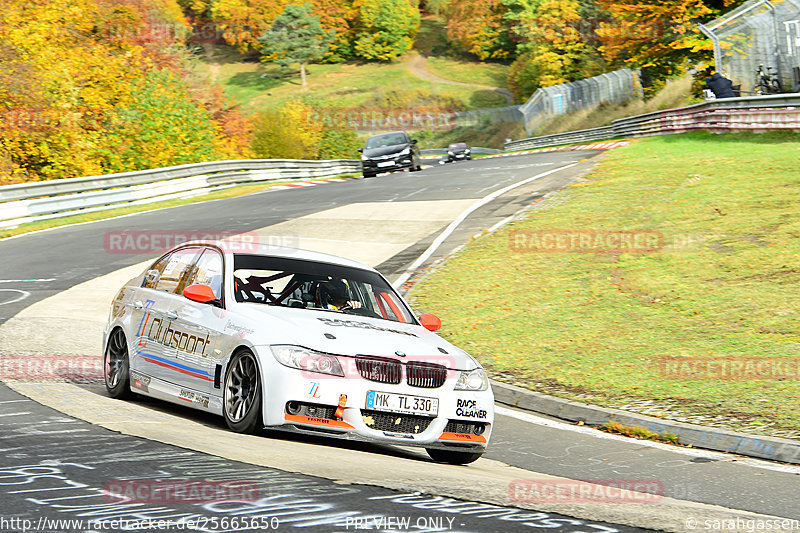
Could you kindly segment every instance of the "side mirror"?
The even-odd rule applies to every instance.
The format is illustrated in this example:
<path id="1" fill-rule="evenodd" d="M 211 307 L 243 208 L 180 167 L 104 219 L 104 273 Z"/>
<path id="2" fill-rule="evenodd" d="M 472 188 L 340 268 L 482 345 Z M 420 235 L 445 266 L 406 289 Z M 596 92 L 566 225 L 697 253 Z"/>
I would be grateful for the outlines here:
<path id="1" fill-rule="evenodd" d="M 363 153 L 364 148 L 362 147 L 361 147 L 357 149 L 359 153 Z"/>
<path id="2" fill-rule="evenodd" d="M 412 139 L 411 142 L 412 145 L 418 144 L 416 143 L 418 142 L 417 139 Z"/>
<path id="3" fill-rule="evenodd" d="M 430 331 L 438 331 L 441 327 L 441 321 L 436 315 L 425 313 L 427 314 L 422 314 L 419 318 L 420 322 L 424 328 Z"/>
<path id="4" fill-rule="evenodd" d="M 209 285 L 195 284 L 188 287 L 183 291 L 183 295 L 188 299 L 196 302 L 205 304 L 218 305 L 219 301 Z"/>
<path id="5" fill-rule="evenodd" d="M 160 278 L 160 272 L 154 269 L 152 270 L 148 270 L 145 276 L 145 285 L 150 288 L 154 287 L 158 282 Z"/>

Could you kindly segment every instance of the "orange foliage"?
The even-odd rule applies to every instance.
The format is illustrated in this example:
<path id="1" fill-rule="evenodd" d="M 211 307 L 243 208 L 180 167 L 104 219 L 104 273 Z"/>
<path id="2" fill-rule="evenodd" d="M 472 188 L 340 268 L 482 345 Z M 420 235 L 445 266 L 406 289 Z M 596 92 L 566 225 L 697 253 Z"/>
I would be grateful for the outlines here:
<path id="1" fill-rule="evenodd" d="M 711 50 L 711 42 L 699 33 L 696 25 L 698 21 L 707 19 L 714 12 L 701 0 L 651 0 L 647 1 L 629 0 L 598 0 L 598 4 L 610 13 L 613 20 L 601 24 L 596 33 L 602 42 L 601 51 L 608 61 L 619 61 L 638 67 L 653 67 L 656 72 L 663 75 L 674 75 L 690 54 L 703 50 Z"/>
<path id="2" fill-rule="evenodd" d="M 447 35 L 450 40 L 457 42 L 467 51 L 481 59 L 510 57 L 507 45 L 507 24 L 503 17 L 507 11 L 503 0 L 471 0 L 469 1 L 455 1 L 448 3 L 445 11 L 448 20 Z"/>
<path id="3" fill-rule="evenodd" d="M 183 78 L 181 54 L 177 52 L 189 28 L 175 0 L 27 0 L 24 4 L 15 0 L 0 0 L 0 181 L 35 180 L 101 174 L 107 170 L 103 151 L 108 149 L 109 135 L 120 112 L 132 105 L 137 84 L 151 73 L 168 70 Z M 219 119 L 219 124 L 198 125 L 205 131 L 216 132 L 222 130 L 236 132 L 230 138 L 221 133 L 211 140 L 220 153 L 241 153 L 235 146 L 246 147 L 247 127 L 237 124 L 236 113 L 227 109 L 221 94 L 215 97 L 216 111 L 201 116 L 206 120 Z M 189 107 L 200 105 L 191 99 L 184 85 L 175 84 L 174 101 L 190 114 Z"/>

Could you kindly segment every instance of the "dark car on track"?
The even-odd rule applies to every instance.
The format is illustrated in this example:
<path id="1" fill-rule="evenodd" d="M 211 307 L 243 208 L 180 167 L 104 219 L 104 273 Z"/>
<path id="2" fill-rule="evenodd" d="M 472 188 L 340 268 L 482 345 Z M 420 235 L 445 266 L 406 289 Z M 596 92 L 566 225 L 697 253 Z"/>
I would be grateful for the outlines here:
<path id="1" fill-rule="evenodd" d="M 363 177 L 373 177 L 381 172 L 388 172 L 407 169 L 414 171 L 421 170 L 421 155 L 415 139 L 411 139 L 405 131 L 396 131 L 373 135 L 369 137 L 363 148 L 358 148 L 361 154 Z"/>
<path id="2" fill-rule="evenodd" d="M 449 144 L 447 156 L 447 162 L 451 162 L 463 160 L 471 160 L 471 151 L 468 145 L 463 142 Z"/>

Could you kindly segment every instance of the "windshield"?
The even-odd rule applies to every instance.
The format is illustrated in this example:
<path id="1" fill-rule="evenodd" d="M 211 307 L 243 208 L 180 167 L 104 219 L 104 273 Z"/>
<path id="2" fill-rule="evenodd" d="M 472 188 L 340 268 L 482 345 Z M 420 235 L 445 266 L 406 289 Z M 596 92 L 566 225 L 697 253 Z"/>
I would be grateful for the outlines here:
<path id="1" fill-rule="evenodd" d="M 452 150 L 457 150 L 466 149 L 467 146 L 466 143 L 452 143 L 454 144 L 450 144 L 449 149 Z"/>
<path id="2" fill-rule="evenodd" d="M 390 133 L 372 136 L 367 141 L 365 148 L 370 149 L 384 147 L 403 144 L 407 144 L 408 142 L 407 138 L 404 133 L 397 132 L 393 133 Z"/>
<path id="3" fill-rule="evenodd" d="M 337 265 L 284 258 L 240 254 L 234 256 L 234 289 L 237 302 L 248 302 L 304 309 L 311 309 L 358 315 L 404 323 L 415 323 L 411 312 L 385 280 L 375 272 Z"/>

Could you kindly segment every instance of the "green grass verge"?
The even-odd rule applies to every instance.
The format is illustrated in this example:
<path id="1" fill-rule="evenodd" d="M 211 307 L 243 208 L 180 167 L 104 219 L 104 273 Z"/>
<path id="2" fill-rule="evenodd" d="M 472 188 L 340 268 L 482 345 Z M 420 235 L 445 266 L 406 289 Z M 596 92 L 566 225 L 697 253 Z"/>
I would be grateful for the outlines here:
<path id="1" fill-rule="evenodd" d="M 428 57 L 427 62 L 427 69 L 437 76 L 457 82 L 507 88 L 507 76 L 509 68 L 509 64 L 472 61 L 442 57 Z"/>
<path id="2" fill-rule="evenodd" d="M 672 357 L 696 364 L 724 358 L 759 358 L 797 365 L 800 355 L 800 227 L 800 180 L 797 176 L 800 141 L 798 134 L 695 134 L 651 138 L 611 151 L 591 175 L 541 203 L 525 219 L 473 243 L 416 286 L 410 294 L 415 307 L 442 316 L 445 337 L 476 355 L 494 377 L 544 392 L 616 407 L 650 399 L 684 413 L 725 418 L 731 425 L 756 431 L 800 430 L 800 381 L 796 375 L 787 379 L 752 379 L 714 374 L 712 378 L 691 379 L 666 372 L 661 358 Z M 552 253 L 512 251 L 513 231 L 544 230 L 651 230 L 663 233 L 664 247 L 655 253 Z"/>
<path id="3" fill-rule="evenodd" d="M 501 95 L 479 88 L 425 81 L 412 75 L 402 61 L 390 63 L 369 63 L 313 64 L 307 66 L 307 87 L 300 86 L 299 67 L 287 70 L 275 65 L 262 64 L 252 58 L 238 55 L 228 47 L 221 45 L 208 45 L 208 54 L 198 55 L 195 65 L 196 72 L 211 82 L 220 83 L 229 97 L 247 114 L 258 113 L 278 106 L 286 101 L 299 96 L 312 96 L 319 107 L 353 108 L 368 107 L 389 90 L 401 88 L 405 91 L 423 90 L 431 94 L 458 100 L 468 109 L 505 106 L 505 100 Z M 468 70 L 472 71 L 475 79 L 488 80 L 496 78 L 505 67 L 499 64 L 472 62 L 468 64 L 442 58 L 442 65 L 453 65 L 456 79 Z M 436 73 L 451 80 L 450 69 L 443 66 Z"/>
<path id="4" fill-rule="evenodd" d="M 276 186 L 296 182 L 296 180 L 242 185 L 186 198 L 156 202 L 148 204 L 124 206 L 118 208 L 72 215 L 60 218 L 26 223 L 13 228 L 0 229 L 0 239 L 51 228 L 106 219 L 153 210 L 214 200 L 236 197 L 254 193 Z M 357 176 L 356 173 L 339 177 Z"/>

